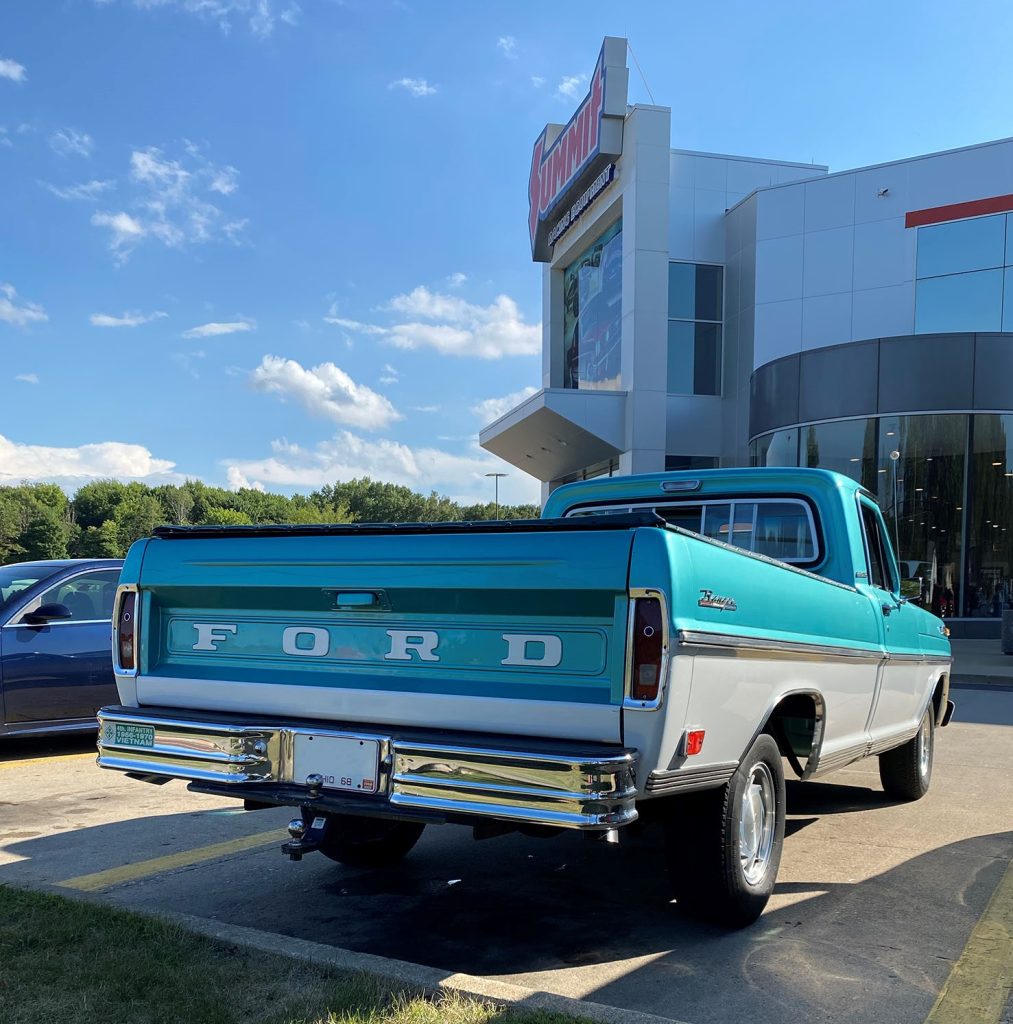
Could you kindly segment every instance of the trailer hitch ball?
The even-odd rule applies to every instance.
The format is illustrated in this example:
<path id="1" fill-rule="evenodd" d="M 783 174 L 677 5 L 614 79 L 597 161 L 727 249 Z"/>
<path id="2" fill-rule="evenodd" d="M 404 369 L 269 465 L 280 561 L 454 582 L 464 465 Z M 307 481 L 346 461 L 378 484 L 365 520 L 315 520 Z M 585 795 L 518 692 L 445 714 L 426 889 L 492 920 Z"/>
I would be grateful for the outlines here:
<path id="1" fill-rule="evenodd" d="M 294 818 L 287 824 L 287 830 L 290 837 L 294 840 L 300 840 L 304 835 L 306 830 L 306 826 L 304 822 L 301 818 Z"/>

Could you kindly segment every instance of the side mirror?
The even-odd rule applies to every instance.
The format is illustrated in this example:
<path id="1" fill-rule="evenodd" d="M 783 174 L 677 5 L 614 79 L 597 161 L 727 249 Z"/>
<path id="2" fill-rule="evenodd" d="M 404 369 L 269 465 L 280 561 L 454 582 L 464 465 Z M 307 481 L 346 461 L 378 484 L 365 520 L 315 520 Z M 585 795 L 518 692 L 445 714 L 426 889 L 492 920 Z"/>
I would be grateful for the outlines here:
<path id="1" fill-rule="evenodd" d="M 35 611 L 25 615 L 23 620 L 26 624 L 35 625 L 43 625 L 50 622 L 68 620 L 72 619 L 72 613 L 68 607 L 61 603 L 48 603 L 39 606 Z"/>

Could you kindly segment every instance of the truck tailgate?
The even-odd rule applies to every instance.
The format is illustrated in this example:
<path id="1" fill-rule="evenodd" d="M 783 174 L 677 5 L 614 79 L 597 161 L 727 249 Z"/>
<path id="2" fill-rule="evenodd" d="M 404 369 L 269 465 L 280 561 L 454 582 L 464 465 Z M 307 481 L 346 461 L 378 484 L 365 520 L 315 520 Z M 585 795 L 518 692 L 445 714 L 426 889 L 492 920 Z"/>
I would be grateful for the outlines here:
<path id="1" fill-rule="evenodd" d="M 144 553 L 141 571 L 140 662 L 135 694 L 140 705 L 309 717 L 360 723 L 495 731 L 508 734 L 619 742 L 623 696 L 628 567 L 634 530 L 605 527 L 496 532 L 488 527 L 430 532 L 405 528 L 359 532 L 209 531 L 188 535 L 180 531 L 150 541 Z"/>

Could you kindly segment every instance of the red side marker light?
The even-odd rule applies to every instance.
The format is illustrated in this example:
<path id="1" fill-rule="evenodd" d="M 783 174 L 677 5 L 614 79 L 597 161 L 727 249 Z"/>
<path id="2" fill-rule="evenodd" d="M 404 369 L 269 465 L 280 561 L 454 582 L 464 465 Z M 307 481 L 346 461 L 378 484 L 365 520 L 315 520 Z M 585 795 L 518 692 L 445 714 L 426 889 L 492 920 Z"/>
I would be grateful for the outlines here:
<path id="1" fill-rule="evenodd" d="M 702 751 L 705 735 L 705 730 L 692 730 L 685 733 L 685 752 L 686 756 L 690 756 L 698 754 Z"/>

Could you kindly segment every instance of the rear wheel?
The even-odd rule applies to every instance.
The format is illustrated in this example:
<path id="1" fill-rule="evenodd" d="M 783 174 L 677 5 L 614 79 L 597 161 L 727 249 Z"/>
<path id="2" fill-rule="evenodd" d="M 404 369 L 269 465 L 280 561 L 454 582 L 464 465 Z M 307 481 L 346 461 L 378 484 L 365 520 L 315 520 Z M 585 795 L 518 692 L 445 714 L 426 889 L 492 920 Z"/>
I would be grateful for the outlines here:
<path id="1" fill-rule="evenodd" d="M 934 728 L 933 707 L 931 703 L 923 717 L 916 737 L 899 747 L 879 755 L 879 765 L 881 782 L 887 795 L 899 800 L 912 801 L 920 799 L 927 793 L 931 780 L 934 751 Z"/>
<path id="2" fill-rule="evenodd" d="M 404 858 L 417 843 L 423 832 L 425 825 L 421 823 L 371 818 L 341 814 L 330 814 L 327 831 L 320 850 L 326 857 L 350 867 L 363 868 L 382 868 L 391 866 Z"/>
<path id="3" fill-rule="evenodd" d="M 733 927 L 747 926 L 760 916 L 774 888 L 783 844 L 785 812 L 785 789 L 781 756 L 775 741 L 767 734 L 758 737 L 728 784 L 721 789 L 693 795 L 673 805 L 668 825 L 669 868 L 674 893 L 680 907 L 691 914 Z"/>

